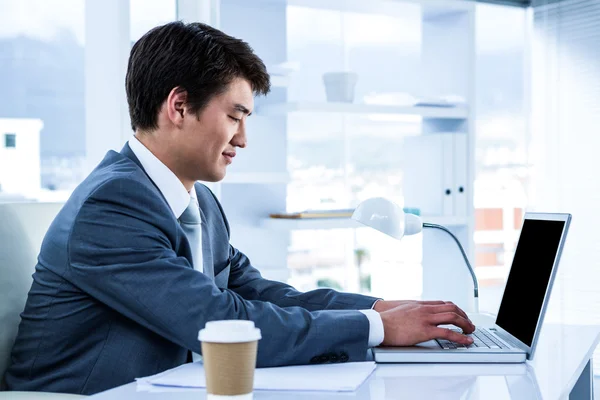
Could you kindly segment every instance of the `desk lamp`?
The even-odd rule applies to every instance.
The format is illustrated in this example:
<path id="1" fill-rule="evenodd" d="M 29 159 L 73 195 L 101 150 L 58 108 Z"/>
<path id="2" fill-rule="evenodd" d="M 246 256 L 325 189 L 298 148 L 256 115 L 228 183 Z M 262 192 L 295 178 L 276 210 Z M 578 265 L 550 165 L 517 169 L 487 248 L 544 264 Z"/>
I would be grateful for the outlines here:
<path id="1" fill-rule="evenodd" d="M 359 204 L 356 208 L 351 218 L 366 226 L 368 226 L 396 239 L 400 240 L 403 236 L 416 234 L 422 231 L 422 228 L 432 228 L 441 230 L 449 234 L 457 244 L 460 250 L 473 281 L 474 291 L 474 302 L 475 312 L 479 314 L 479 295 L 477 278 L 465 252 L 458 238 L 448 229 L 440 225 L 423 222 L 421 218 L 415 214 L 405 213 L 402 208 L 395 203 L 385 198 L 378 197 L 368 199 Z"/>

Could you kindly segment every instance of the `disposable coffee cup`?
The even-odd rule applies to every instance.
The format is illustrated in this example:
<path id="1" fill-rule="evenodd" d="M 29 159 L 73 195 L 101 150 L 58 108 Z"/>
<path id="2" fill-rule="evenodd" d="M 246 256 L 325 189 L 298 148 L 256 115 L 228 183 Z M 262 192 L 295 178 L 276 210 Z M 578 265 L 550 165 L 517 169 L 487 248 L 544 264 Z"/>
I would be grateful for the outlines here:
<path id="1" fill-rule="evenodd" d="M 198 338 L 201 342 L 203 363 L 205 372 L 208 398 L 210 400 L 224 399 L 249 400 L 253 398 L 253 390 L 254 374 L 256 363 L 258 341 L 261 337 L 261 332 L 252 321 L 238 320 L 209 321 L 204 329 L 200 330 Z"/>

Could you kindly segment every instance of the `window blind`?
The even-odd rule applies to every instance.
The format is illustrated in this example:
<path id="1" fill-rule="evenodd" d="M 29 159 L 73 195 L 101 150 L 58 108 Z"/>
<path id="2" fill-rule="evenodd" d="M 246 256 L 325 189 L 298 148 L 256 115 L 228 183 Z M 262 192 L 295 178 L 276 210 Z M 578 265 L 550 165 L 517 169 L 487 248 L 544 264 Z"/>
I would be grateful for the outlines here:
<path id="1" fill-rule="evenodd" d="M 597 208 L 600 203 L 600 158 L 597 154 L 600 143 L 600 2 L 596 0 L 533 0 L 532 63 L 531 87 L 532 107 L 532 163 L 535 169 L 535 188 L 531 203 L 535 210 L 570 212 L 574 215 L 548 311 L 548 318 L 575 324 L 600 324 L 600 213 Z M 600 352 L 595 353 L 594 370 L 600 374 Z"/>
<path id="2" fill-rule="evenodd" d="M 488 3 L 500 5 L 515 6 L 523 7 L 527 7 L 531 4 L 531 0 L 477 0 L 477 2 L 482 3 Z"/>

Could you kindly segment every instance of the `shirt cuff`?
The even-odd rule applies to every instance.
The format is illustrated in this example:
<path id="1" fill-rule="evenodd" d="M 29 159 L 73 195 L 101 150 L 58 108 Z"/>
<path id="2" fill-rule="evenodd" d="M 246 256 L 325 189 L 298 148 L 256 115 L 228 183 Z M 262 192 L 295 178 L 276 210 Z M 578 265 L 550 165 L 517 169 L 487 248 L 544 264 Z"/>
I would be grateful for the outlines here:
<path id="1" fill-rule="evenodd" d="M 371 309 L 374 309 L 375 305 L 380 301 L 382 301 L 384 300 L 380 298 L 378 299 L 372 304 Z"/>
<path id="2" fill-rule="evenodd" d="M 383 341 L 384 337 L 384 329 L 382 320 L 380 314 L 374 310 L 371 309 L 367 310 L 358 310 L 361 312 L 368 318 L 370 327 L 369 330 L 368 347 L 376 347 L 380 345 Z"/>

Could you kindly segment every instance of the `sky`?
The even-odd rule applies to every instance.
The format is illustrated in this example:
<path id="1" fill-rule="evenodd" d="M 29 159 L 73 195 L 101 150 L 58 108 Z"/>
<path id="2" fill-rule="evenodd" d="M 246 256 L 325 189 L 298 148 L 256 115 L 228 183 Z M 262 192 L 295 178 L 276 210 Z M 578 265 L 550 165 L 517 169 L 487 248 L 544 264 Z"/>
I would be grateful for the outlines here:
<path id="1" fill-rule="evenodd" d="M 85 0 L 0 0 L 0 38 L 13 37 L 23 34 L 33 38 L 51 41 L 62 31 L 66 29 L 74 34 L 78 43 L 85 45 Z M 157 25 L 171 21 L 176 20 L 176 0 L 130 0 L 130 31 L 132 40 L 136 40 L 151 28 Z"/>

